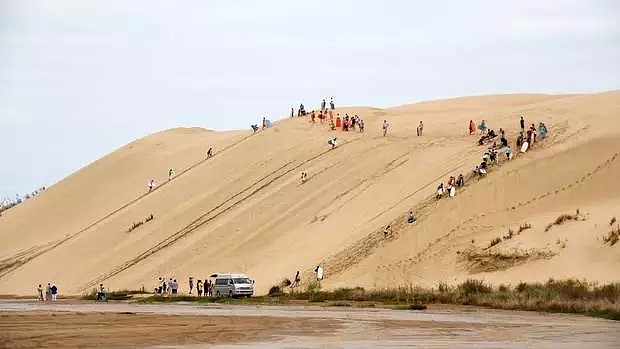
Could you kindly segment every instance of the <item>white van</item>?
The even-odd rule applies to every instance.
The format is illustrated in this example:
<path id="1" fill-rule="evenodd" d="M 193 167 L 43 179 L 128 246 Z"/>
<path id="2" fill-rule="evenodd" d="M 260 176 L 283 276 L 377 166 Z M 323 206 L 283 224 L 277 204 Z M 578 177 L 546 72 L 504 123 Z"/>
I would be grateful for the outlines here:
<path id="1" fill-rule="evenodd" d="M 249 279 L 247 275 L 239 273 L 219 273 L 209 276 L 215 278 L 213 292 L 216 297 L 250 297 L 253 295 L 254 287 L 254 280 Z"/>

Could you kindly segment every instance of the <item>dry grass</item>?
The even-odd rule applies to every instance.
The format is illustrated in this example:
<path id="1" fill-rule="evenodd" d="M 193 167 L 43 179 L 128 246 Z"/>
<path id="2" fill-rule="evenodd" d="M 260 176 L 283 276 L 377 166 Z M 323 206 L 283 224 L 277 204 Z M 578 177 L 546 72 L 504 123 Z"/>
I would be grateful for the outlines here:
<path id="1" fill-rule="evenodd" d="M 546 226 L 545 231 L 546 232 L 547 232 L 554 226 L 558 226 L 566 223 L 571 221 L 575 221 L 584 220 L 584 219 L 580 214 L 579 209 L 578 211 L 577 209 L 575 214 L 563 214 L 557 217 L 554 222 L 551 223 Z"/>
<path id="2" fill-rule="evenodd" d="M 466 267 L 468 271 L 474 273 L 489 272 L 508 269 L 531 261 L 543 259 L 550 259 L 556 255 L 552 252 L 533 249 L 531 250 L 522 250 L 514 249 L 510 250 L 494 251 L 471 249 L 459 253 L 460 259 L 466 263 Z"/>
<path id="3" fill-rule="evenodd" d="M 140 221 L 132 223 L 132 224 L 128 230 L 127 233 L 131 232 L 144 224 L 149 222 L 153 220 L 154 218 L 153 214 L 150 214 L 150 215 L 146 217 L 144 221 Z"/>
<path id="4" fill-rule="evenodd" d="M 532 228 L 531 224 L 527 223 L 521 224 L 517 232 L 517 235 L 520 235 L 520 233 L 527 230 Z"/>
<path id="5" fill-rule="evenodd" d="M 487 249 L 492 247 L 500 243 L 503 240 L 499 237 L 497 237 L 495 238 L 490 241 L 488 248 L 487 246 Z"/>
<path id="6" fill-rule="evenodd" d="M 614 246 L 620 239 L 620 226 L 619 224 L 616 228 L 612 228 L 612 229 L 608 234 L 608 235 L 603 237 L 603 240 L 604 244 L 609 244 L 609 246 Z"/>

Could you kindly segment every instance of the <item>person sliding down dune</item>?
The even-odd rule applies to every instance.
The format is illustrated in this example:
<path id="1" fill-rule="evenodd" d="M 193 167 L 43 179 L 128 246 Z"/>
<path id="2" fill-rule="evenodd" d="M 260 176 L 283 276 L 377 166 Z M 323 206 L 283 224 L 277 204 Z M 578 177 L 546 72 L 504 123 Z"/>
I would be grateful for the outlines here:
<path id="1" fill-rule="evenodd" d="M 301 176 L 301 182 L 302 184 L 306 182 L 307 180 L 307 173 L 306 171 L 302 171 Z"/>
<path id="2" fill-rule="evenodd" d="M 333 138 L 328 140 L 328 144 L 332 147 L 330 148 L 333 149 L 336 147 L 337 138 L 335 137 Z"/>
<path id="3" fill-rule="evenodd" d="M 407 222 L 411 224 L 412 223 L 414 223 L 417 219 L 411 210 L 408 215 Z"/>
<path id="4" fill-rule="evenodd" d="M 442 183 L 440 183 L 437 189 L 437 193 L 436 198 L 439 199 L 441 198 L 444 193 L 445 189 L 444 188 L 444 184 Z"/>

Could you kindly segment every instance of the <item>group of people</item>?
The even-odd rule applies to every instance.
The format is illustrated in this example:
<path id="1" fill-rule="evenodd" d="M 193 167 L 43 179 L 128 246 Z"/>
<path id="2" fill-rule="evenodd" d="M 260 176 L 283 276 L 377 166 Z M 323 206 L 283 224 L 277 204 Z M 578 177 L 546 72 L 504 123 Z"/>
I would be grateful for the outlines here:
<path id="1" fill-rule="evenodd" d="M 439 199 L 445 194 L 449 194 L 450 196 L 454 196 L 457 188 L 464 186 L 465 179 L 462 173 L 457 176 L 450 176 L 446 185 L 442 182 L 438 185 L 437 190 L 436 198 Z"/>
<path id="2" fill-rule="evenodd" d="M 37 289 L 38 299 L 41 301 L 48 301 L 46 300 L 56 301 L 58 293 L 58 289 L 54 282 L 49 282 L 45 288 L 40 284 L 39 284 Z"/>
<path id="3" fill-rule="evenodd" d="M 176 279 L 171 278 L 167 281 L 164 277 L 159 277 L 159 279 L 155 289 L 155 293 L 160 296 L 168 295 L 169 296 L 173 296 L 177 294 L 178 292 L 178 287 L 179 287 L 177 282 Z"/>
<path id="4" fill-rule="evenodd" d="M 196 292 L 199 297 L 213 297 L 213 290 L 214 284 L 209 278 L 205 278 L 204 282 L 200 279 L 196 281 Z M 194 287 L 194 279 L 191 275 L 188 280 L 189 288 L 189 295 L 191 295 L 193 291 Z"/>

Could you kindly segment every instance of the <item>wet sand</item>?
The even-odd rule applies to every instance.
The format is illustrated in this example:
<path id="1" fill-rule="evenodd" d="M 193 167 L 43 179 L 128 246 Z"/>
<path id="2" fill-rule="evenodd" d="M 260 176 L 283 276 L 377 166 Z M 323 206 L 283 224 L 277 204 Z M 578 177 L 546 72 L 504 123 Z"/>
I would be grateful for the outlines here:
<path id="1" fill-rule="evenodd" d="M 166 304 L 91 303 L 73 301 L 43 304 L 23 301 L 0 301 L 0 348 L 124 348 L 128 347 L 203 348 L 370 348 L 378 347 L 389 348 L 534 348 L 617 348 L 620 344 L 620 323 L 578 316 L 509 311 L 500 311 L 463 307 L 444 307 L 432 308 L 423 312 L 381 309 L 303 307 Z"/>

